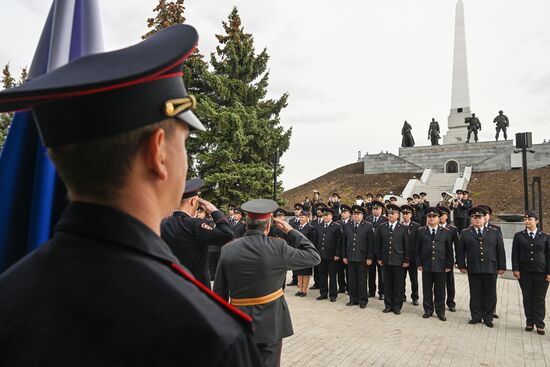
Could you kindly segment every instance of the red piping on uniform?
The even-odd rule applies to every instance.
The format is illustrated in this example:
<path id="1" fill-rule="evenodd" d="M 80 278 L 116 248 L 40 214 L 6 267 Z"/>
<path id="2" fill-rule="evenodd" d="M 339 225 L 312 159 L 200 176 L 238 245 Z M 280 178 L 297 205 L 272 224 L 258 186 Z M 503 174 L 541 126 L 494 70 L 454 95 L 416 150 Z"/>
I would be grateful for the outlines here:
<path id="1" fill-rule="evenodd" d="M 171 267 L 174 269 L 184 277 L 198 287 L 222 306 L 249 322 L 252 322 L 252 318 L 250 316 L 236 308 L 230 304 L 203 284 L 198 281 L 192 276 L 183 269 L 182 267 L 175 263 L 171 263 Z"/>
<path id="2" fill-rule="evenodd" d="M 252 219 L 266 219 L 271 217 L 272 215 L 272 213 L 261 214 L 255 213 L 247 213 L 248 217 Z"/>
<path id="3" fill-rule="evenodd" d="M 182 63 L 195 51 L 196 44 L 189 52 L 172 64 L 152 75 L 143 77 L 139 79 L 94 89 L 74 92 L 69 92 L 54 94 L 32 97 L 27 96 L 23 97 L 19 97 L 3 100 L 4 103 L 22 100 L 37 100 L 50 99 L 52 100 L 57 99 L 74 97 L 98 93 L 126 87 L 154 80 L 163 79 L 163 77 L 157 77 L 166 71 Z M 166 75 L 175 76 L 176 74 L 180 74 L 183 76 L 182 72 L 178 73 L 168 74 Z"/>

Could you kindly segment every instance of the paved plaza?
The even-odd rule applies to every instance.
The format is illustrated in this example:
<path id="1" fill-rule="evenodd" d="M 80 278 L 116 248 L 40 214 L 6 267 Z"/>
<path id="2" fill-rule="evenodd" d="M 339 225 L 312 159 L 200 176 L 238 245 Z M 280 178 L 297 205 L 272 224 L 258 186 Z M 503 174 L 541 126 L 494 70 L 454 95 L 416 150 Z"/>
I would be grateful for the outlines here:
<path id="1" fill-rule="evenodd" d="M 370 297 L 367 309 L 361 309 L 357 306 L 347 307 L 348 296 L 340 293 L 336 303 L 314 300 L 320 293 L 316 290 L 310 290 L 306 298 L 295 297 L 296 287 L 286 287 L 285 294 L 291 312 L 295 334 L 283 341 L 282 366 L 500 366 L 550 366 L 550 333 L 544 336 L 524 331 L 525 322 L 519 285 L 516 280 L 499 278 L 497 286 L 498 296 L 497 312 L 501 318 L 495 320 L 495 327 L 491 329 L 482 324 L 468 325 L 470 317 L 468 309 L 469 297 L 467 277 L 455 271 L 457 313 L 446 312 L 447 322 L 439 321 L 435 316 L 430 319 L 423 319 L 422 298 L 419 306 L 413 306 L 409 297 L 400 315 L 382 313 L 384 302 Z M 408 283 L 407 296 L 411 293 Z M 550 305 L 547 299 L 547 314 Z M 419 271 L 419 283 L 422 276 Z M 550 322 L 548 315 L 545 321 Z"/>

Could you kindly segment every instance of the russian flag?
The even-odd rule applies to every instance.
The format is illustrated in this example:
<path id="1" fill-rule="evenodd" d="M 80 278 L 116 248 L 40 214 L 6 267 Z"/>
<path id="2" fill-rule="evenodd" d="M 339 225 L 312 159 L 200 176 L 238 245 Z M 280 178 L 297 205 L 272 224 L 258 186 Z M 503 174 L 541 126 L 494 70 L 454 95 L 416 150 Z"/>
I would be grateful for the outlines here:
<path id="1" fill-rule="evenodd" d="M 24 256 L 38 247 L 51 237 L 52 230 L 67 203 L 66 191 L 46 153 L 45 147 L 41 144 L 31 111 L 15 112 L 7 138 L 0 156 L 0 273 Z M 54 0 L 45 23 L 29 72 L 29 79 L 35 78 L 82 56 L 103 51 L 103 38 L 100 19 L 98 0 Z"/>

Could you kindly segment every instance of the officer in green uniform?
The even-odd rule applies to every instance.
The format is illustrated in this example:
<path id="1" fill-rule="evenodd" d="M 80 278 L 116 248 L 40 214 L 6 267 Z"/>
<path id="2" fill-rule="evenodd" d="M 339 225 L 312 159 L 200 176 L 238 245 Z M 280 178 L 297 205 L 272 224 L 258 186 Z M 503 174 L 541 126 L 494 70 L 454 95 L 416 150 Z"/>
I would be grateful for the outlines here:
<path id="1" fill-rule="evenodd" d="M 273 200 L 257 199 L 244 203 L 241 207 L 247 214 L 247 230 L 244 236 L 231 242 L 222 248 L 214 285 L 214 291 L 244 313 L 252 317 L 256 333 L 256 342 L 266 367 L 279 366 L 282 346 L 282 339 L 293 334 L 289 310 L 281 286 L 285 282 L 287 270 L 301 269 L 319 264 L 320 257 L 312 242 L 297 230 L 293 228 L 285 221 L 271 216 L 277 205 Z M 267 236 L 273 223 L 287 235 L 287 240 Z"/>

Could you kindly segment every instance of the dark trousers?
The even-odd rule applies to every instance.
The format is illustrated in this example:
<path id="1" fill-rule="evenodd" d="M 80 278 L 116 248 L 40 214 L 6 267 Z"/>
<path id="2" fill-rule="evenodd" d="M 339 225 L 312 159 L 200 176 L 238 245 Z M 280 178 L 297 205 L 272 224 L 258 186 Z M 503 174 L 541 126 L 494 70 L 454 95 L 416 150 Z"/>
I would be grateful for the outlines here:
<path id="1" fill-rule="evenodd" d="M 368 303 L 367 288 L 367 270 L 366 261 L 360 262 L 349 262 L 347 267 L 348 281 L 348 292 L 350 299 L 350 303 L 359 303 L 366 304 Z"/>
<path id="2" fill-rule="evenodd" d="M 454 307 L 456 307 L 455 298 L 455 284 L 454 273 L 451 269 L 451 271 L 446 273 L 446 295 L 447 297 L 446 304 L 449 308 Z"/>
<path id="3" fill-rule="evenodd" d="M 318 265 L 319 269 L 319 279 L 320 295 L 324 297 L 328 295 L 331 298 L 337 298 L 337 266 L 338 262 L 331 259 L 321 259 L 321 263 Z"/>
<path id="4" fill-rule="evenodd" d="M 347 280 L 347 275 L 346 277 L 347 270 L 347 265 L 343 263 L 343 259 L 341 259 L 337 261 L 337 265 L 338 283 L 338 289 L 344 291 L 347 289 L 347 284 L 346 286 Z"/>
<path id="5" fill-rule="evenodd" d="M 466 226 L 467 218 L 463 217 L 454 217 L 453 221 L 455 226 L 457 227 L 458 235 L 460 235 L 463 229 L 464 229 L 468 226 Z"/>
<path id="6" fill-rule="evenodd" d="M 442 272 L 434 272 L 424 271 L 422 274 L 423 296 L 423 303 L 424 313 L 427 314 L 432 315 L 435 309 L 436 314 L 439 316 L 445 316 L 445 295 L 446 273 Z"/>
<path id="7" fill-rule="evenodd" d="M 471 134 L 473 131 L 474 135 L 474 139 L 476 143 L 478 140 L 478 130 L 468 130 L 467 139 L 468 143 L 470 140 Z"/>
<path id="8" fill-rule="evenodd" d="M 280 366 L 281 355 L 282 347 L 282 340 L 276 342 L 266 343 L 258 343 L 257 346 L 263 361 L 265 367 L 276 367 Z"/>
<path id="9" fill-rule="evenodd" d="M 546 273 L 520 271 L 520 276 L 519 283 L 522 291 L 524 310 L 526 318 L 526 324 L 531 326 L 536 325 L 537 328 L 544 328 L 545 326 L 544 320 L 545 312 L 545 299 L 549 284 L 546 280 Z"/>
<path id="10" fill-rule="evenodd" d="M 297 281 L 298 277 L 295 271 L 293 269 L 292 274 L 292 283 L 293 283 L 297 284 Z"/>
<path id="11" fill-rule="evenodd" d="M 395 311 L 400 311 L 402 307 L 403 303 L 403 299 L 404 275 L 404 268 L 401 266 L 388 265 L 384 265 L 384 273 L 383 271 L 384 278 L 384 283 L 385 299 L 384 297 L 385 308 Z"/>
<path id="12" fill-rule="evenodd" d="M 403 299 L 407 298 L 406 297 L 406 281 L 407 273 L 409 274 L 409 278 L 411 285 L 411 299 L 414 300 L 418 300 L 419 298 L 419 294 L 418 289 L 419 291 L 418 282 L 418 270 L 416 264 L 410 263 L 409 267 L 404 269 L 404 281 L 403 286 L 404 284 L 403 290 L 404 288 Z"/>
<path id="13" fill-rule="evenodd" d="M 374 297 L 376 293 L 376 285 L 377 271 L 378 273 L 378 291 L 379 295 L 384 295 L 385 291 L 384 290 L 384 285 L 383 268 L 373 259 L 373 264 L 368 267 L 368 293 L 370 297 Z"/>
<path id="14" fill-rule="evenodd" d="M 313 269 L 313 275 L 314 285 L 315 285 L 319 286 L 320 282 L 319 277 L 319 268 L 318 266 L 314 266 Z"/>
<path id="15" fill-rule="evenodd" d="M 479 322 L 482 321 L 488 322 L 493 320 L 493 308 L 495 304 L 496 286 L 496 281 L 497 277 L 496 274 L 474 273 L 468 273 L 468 278 L 470 293 L 470 311 L 472 320 Z"/>
<path id="16" fill-rule="evenodd" d="M 495 139 L 498 140 L 499 138 L 500 131 L 502 130 L 503 132 L 504 139 L 507 140 L 507 127 L 501 127 L 497 126 L 496 129 L 496 134 Z"/>

